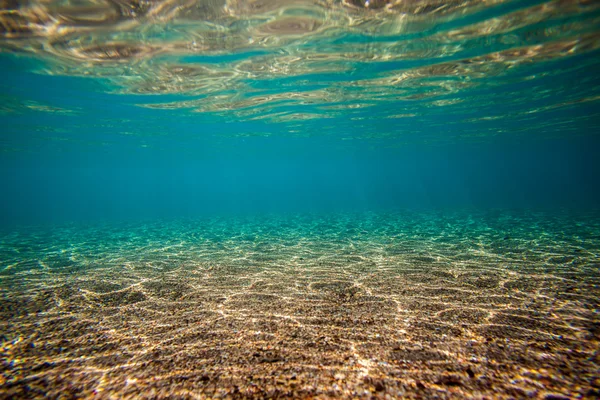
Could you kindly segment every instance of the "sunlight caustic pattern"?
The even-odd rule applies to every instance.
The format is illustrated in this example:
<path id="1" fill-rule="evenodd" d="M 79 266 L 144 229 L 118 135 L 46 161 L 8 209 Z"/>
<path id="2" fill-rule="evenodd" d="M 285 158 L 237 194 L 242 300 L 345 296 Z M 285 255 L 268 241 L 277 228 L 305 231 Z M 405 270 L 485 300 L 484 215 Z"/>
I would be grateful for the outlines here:
<path id="1" fill-rule="evenodd" d="M 314 396 L 322 398 L 390 396 L 397 398 L 452 398 L 473 396 L 493 398 L 592 398 L 600 394 L 598 348 L 600 344 L 599 287 L 600 226 L 590 222 L 590 215 L 495 212 L 450 214 L 442 218 L 438 213 L 350 214 L 227 219 L 214 217 L 190 221 L 95 227 L 68 226 L 52 231 L 40 229 L 6 235 L 1 244 L 1 372 L 0 397 L 49 395 L 133 398 L 171 395 L 183 398 Z"/>

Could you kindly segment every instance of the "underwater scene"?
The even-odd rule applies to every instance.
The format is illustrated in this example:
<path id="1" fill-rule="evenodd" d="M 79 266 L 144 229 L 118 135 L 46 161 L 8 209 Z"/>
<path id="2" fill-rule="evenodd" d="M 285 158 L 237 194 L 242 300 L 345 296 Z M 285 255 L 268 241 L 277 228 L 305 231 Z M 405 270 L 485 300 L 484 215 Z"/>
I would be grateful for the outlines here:
<path id="1" fill-rule="evenodd" d="M 589 0 L 0 0 L 0 399 L 505 399 L 600 399 L 600 1 Z"/>

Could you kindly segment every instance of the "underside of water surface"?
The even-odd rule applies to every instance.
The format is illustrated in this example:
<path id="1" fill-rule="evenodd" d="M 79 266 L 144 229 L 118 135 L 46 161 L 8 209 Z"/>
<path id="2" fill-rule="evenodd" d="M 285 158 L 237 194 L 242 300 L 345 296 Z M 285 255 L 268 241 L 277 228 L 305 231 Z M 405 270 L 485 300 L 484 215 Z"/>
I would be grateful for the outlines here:
<path id="1" fill-rule="evenodd" d="M 595 399 L 600 397 L 600 100 L 600 2 L 587 0 L 152 0 L 0 0 L 0 398 L 190 399 L 233 398 Z"/>

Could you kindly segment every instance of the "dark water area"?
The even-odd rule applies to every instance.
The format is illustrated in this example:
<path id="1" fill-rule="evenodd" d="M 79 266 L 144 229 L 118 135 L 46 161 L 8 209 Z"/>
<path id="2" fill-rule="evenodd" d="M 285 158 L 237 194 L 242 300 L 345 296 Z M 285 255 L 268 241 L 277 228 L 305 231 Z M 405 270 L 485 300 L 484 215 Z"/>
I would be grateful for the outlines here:
<path id="1" fill-rule="evenodd" d="M 526 209 L 594 209 L 599 207 L 600 160 L 597 156 L 598 139 L 594 136 L 580 138 L 555 138 L 543 141 L 525 139 L 509 143 L 473 144 L 452 144 L 430 147 L 410 145 L 403 149 L 341 150 L 298 148 L 297 139 L 255 143 L 232 143 L 232 148 L 204 155 L 199 147 L 200 156 L 187 155 L 180 157 L 174 150 L 124 151 L 114 149 L 97 154 L 87 151 L 80 153 L 8 155 L 0 163 L 5 194 L 0 201 L 4 225 L 128 219 L 193 217 L 211 214 L 360 211 L 412 209 L 487 209 L 491 208 Z"/>
<path id="2" fill-rule="evenodd" d="M 158 154 L 156 158 L 140 156 L 117 158 L 112 156 L 88 157 L 84 159 L 32 160 L 26 163 L 3 163 L 2 180 L 6 195 L 2 199 L 2 219 L 7 224 L 105 219 L 168 217 L 190 217 L 212 213 L 319 212 L 342 210 L 374 211 L 378 210 L 443 208 L 594 208 L 599 206 L 597 143 L 593 140 L 574 139 L 515 145 L 453 147 L 400 151 L 388 154 L 349 157 L 313 155 L 289 157 L 272 157 L 256 160 L 246 155 L 205 160 L 168 160 L 169 155 Z"/>
<path id="3" fill-rule="evenodd" d="M 600 397 L 600 95 L 600 3 L 586 0 L 510 1 L 362 0 L 40 1 L 0 1 L 0 398 L 189 399 L 231 398 L 592 399 Z"/>

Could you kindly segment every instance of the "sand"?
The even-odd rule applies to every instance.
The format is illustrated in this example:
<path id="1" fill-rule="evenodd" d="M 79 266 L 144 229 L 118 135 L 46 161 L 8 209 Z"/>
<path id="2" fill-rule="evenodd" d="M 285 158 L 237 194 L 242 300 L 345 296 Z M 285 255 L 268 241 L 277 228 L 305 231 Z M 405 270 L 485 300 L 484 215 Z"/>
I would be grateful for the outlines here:
<path id="1" fill-rule="evenodd" d="M 548 399 L 600 397 L 600 322 L 599 225 L 584 217 L 513 214 L 458 215 L 373 214 L 277 218 L 215 219 L 123 225 L 73 226 L 4 233 L 1 246 L 2 268 L 0 275 L 0 398 L 282 398 L 468 398 L 485 399 L 535 398 Z"/>

